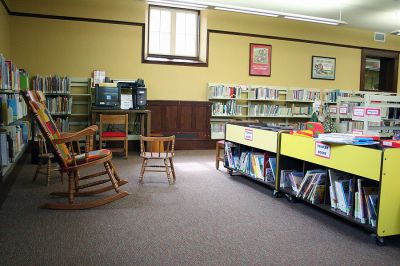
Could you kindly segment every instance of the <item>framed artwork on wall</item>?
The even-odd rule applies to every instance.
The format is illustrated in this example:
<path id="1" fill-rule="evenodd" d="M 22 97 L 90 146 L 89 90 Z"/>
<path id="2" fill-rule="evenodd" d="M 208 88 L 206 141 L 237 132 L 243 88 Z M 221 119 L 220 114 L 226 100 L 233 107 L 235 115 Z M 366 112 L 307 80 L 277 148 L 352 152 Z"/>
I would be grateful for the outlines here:
<path id="1" fill-rule="evenodd" d="M 265 76 L 270 77 L 271 75 L 271 57 L 272 47 L 271 45 L 259 44 L 250 43 L 250 50 L 249 71 L 249 75 L 252 76 Z"/>
<path id="2" fill-rule="evenodd" d="M 325 57 L 317 56 L 312 56 L 312 64 L 311 71 L 312 73 L 311 78 L 314 79 L 335 80 L 336 62 L 336 58 Z"/>

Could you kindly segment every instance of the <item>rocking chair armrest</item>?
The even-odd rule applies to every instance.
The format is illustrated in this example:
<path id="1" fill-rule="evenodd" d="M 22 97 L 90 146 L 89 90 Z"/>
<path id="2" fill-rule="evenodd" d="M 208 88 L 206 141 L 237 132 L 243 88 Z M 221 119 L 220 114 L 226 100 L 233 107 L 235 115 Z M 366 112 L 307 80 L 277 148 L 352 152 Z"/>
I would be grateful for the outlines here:
<path id="1" fill-rule="evenodd" d="M 94 135 L 98 129 L 99 128 L 95 125 L 91 125 L 93 126 L 87 127 L 87 128 L 77 132 L 73 133 L 66 133 L 62 134 L 60 139 L 55 139 L 53 140 L 54 144 L 58 144 L 67 143 L 80 140 L 81 138 Z"/>

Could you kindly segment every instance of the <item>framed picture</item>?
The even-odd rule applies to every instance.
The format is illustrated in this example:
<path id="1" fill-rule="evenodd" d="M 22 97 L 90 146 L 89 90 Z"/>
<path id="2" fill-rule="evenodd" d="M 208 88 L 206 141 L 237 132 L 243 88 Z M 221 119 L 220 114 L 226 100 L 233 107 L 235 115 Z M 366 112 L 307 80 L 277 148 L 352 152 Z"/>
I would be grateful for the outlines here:
<path id="1" fill-rule="evenodd" d="M 272 47 L 271 45 L 257 44 L 251 43 L 250 46 L 250 54 L 249 71 L 249 75 L 252 76 L 267 76 L 267 77 L 271 76 L 271 57 Z"/>
<path id="2" fill-rule="evenodd" d="M 312 68 L 311 70 L 312 74 L 311 78 L 314 79 L 335 80 L 335 78 L 336 58 L 324 57 L 316 56 L 312 56 Z"/>

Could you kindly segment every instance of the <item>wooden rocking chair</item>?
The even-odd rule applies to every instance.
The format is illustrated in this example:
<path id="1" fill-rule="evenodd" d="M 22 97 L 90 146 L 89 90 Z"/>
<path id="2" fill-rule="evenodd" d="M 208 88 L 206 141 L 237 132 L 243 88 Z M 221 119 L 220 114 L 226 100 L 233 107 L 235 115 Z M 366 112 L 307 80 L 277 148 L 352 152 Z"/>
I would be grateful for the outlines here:
<path id="1" fill-rule="evenodd" d="M 23 95 L 26 102 L 32 112 L 41 131 L 47 142 L 51 144 L 54 155 L 60 166 L 60 172 L 68 175 L 68 192 L 56 192 L 50 193 L 50 195 L 64 197 L 68 197 L 68 203 L 49 203 L 42 206 L 42 208 L 57 209 L 85 209 L 100 206 L 111 202 L 126 196 L 128 192 L 119 190 L 121 186 L 129 182 L 128 181 L 120 179 L 116 170 L 111 161 L 112 155 L 111 151 L 104 149 L 92 151 L 93 143 L 93 135 L 97 132 L 98 126 L 94 125 L 75 133 L 60 134 L 50 114 L 43 103 L 41 103 L 36 91 L 26 91 Z M 116 194 L 100 199 L 75 203 L 75 197 L 84 196 L 91 196 L 111 190 L 115 190 Z M 79 173 L 80 169 L 90 167 L 99 164 L 104 164 L 105 171 L 98 172 L 81 177 Z M 80 185 L 80 181 L 102 176 L 107 174 L 108 178 Z M 79 140 L 86 139 L 85 150 L 82 154 L 79 146 Z M 108 182 L 112 184 L 108 186 L 103 186 L 97 189 L 87 190 L 88 189 Z"/>

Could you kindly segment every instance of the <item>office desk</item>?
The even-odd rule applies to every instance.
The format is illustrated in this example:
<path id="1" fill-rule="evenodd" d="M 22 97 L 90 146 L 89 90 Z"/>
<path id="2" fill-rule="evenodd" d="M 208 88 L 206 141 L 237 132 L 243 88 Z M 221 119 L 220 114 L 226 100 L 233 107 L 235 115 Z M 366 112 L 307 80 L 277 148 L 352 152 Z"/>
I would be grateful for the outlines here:
<path id="1" fill-rule="evenodd" d="M 108 115 L 117 114 L 135 114 L 140 115 L 140 125 L 141 129 L 140 130 L 140 134 L 146 136 L 150 136 L 151 130 L 151 111 L 149 110 L 134 110 L 112 109 L 101 109 L 94 107 L 92 107 L 91 112 L 92 112 L 91 119 L 91 124 L 96 124 L 97 122 L 97 118 L 98 114 L 110 114 Z"/>

